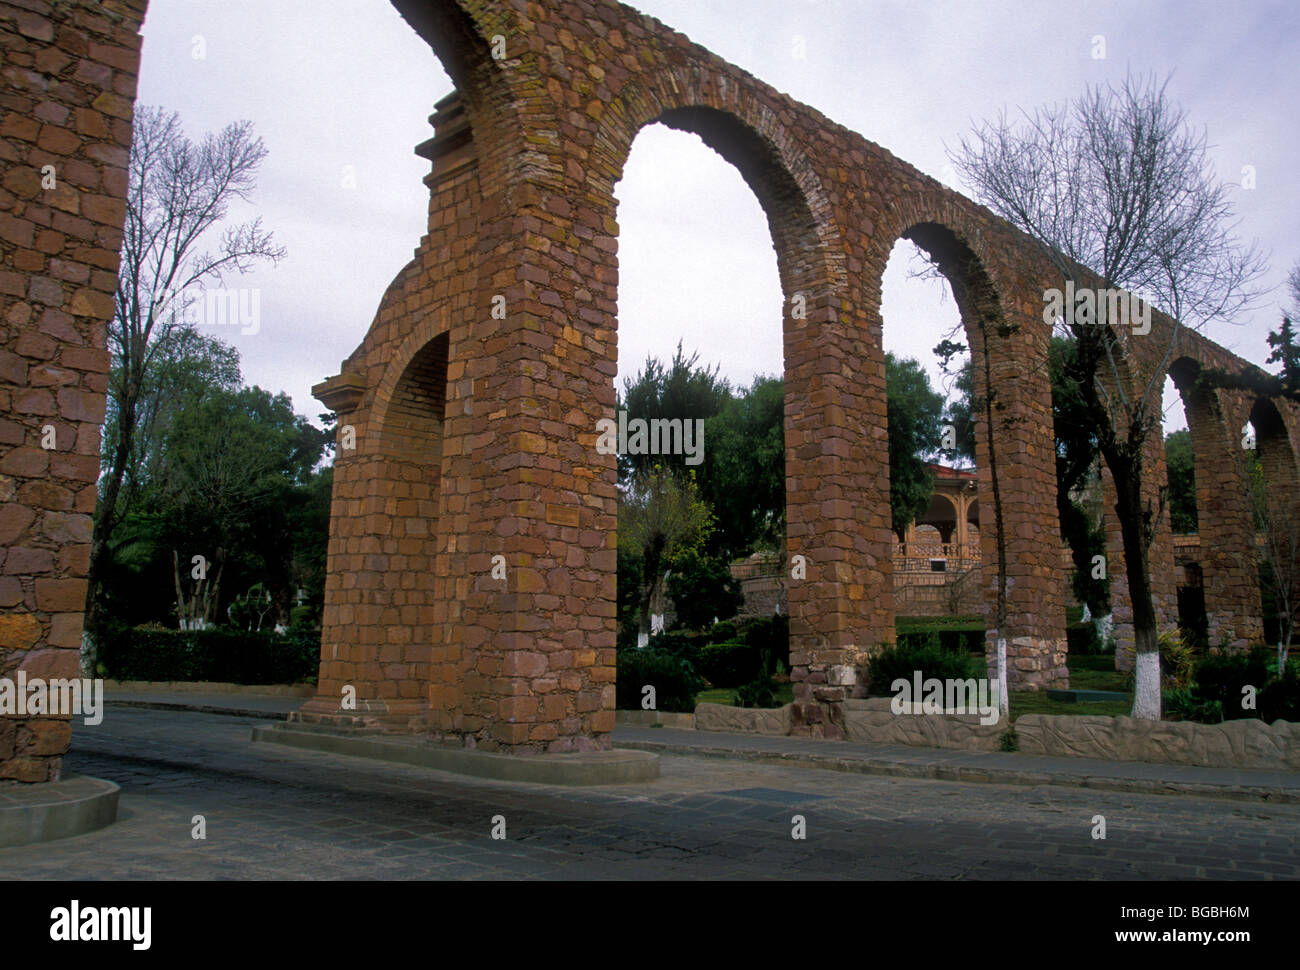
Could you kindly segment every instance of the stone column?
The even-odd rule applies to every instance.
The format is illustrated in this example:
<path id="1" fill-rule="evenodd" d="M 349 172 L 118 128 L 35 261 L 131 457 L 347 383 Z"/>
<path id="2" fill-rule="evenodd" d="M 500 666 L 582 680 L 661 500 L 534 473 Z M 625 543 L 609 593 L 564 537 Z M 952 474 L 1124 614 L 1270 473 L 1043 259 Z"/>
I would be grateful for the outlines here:
<path id="1" fill-rule="evenodd" d="M 110 359 L 105 328 L 113 313 L 127 190 L 126 174 L 145 0 L 25 0 L 0 2 L 0 32 L 3 36 L 5 100 L 0 117 L 0 306 L 5 325 L 0 330 L 0 609 L 0 678 L 74 678 L 80 675 L 80 650 L 100 449 Z M 1 717 L 0 722 L 0 778 L 31 782 L 58 781 L 71 735 L 66 717 Z"/>
<path id="2" fill-rule="evenodd" d="M 1224 642 L 1232 649 L 1244 649 L 1248 643 L 1262 638 L 1261 607 L 1254 525 L 1241 431 L 1249 416 L 1249 407 L 1241 393 L 1226 391 L 1204 392 L 1191 387 L 1180 386 L 1193 446 L 1200 558 L 1210 647 L 1218 647 Z"/>
<path id="3" fill-rule="evenodd" d="M 1009 294 L 1004 298 L 1011 330 L 1003 335 L 995 322 L 986 334 L 968 326 L 978 398 L 986 392 L 981 355 L 988 353 L 994 399 L 994 433 L 1007 560 L 1007 620 L 1005 630 L 997 630 L 995 621 L 999 579 L 998 532 L 985 411 L 976 407 L 977 462 L 979 477 L 981 568 L 987 622 L 986 657 L 991 677 L 996 669 L 998 633 L 1006 637 L 1009 690 L 1068 686 L 1065 623 L 1065 591 L 1067 580 L 1061 569 L 1060 532 L 1055 500 L 1056 478 L 1050 389 L 1045 363 L 1033 363 L 1046 357 L 1046 332 L 1041 320 L 1020 309 L 1041 305 L 1041 300 L 1015 301 Z M 963 306 L 964 319 L 980 310 Z"/>
<path id="4" fill-rule="evenodd" d="M 1115 487 L 1112 473 L 1103 460 L 1101 469 L 1107 548 L 1106 566 L 1110 587 L 1116 649 L 1116 670 L 1129 671 L 1134 669 L 1136 648 L 1133 621 L 1133 610 L 1120 527 L 1115 505 Z M 1162 511 L 1148 554 L 1153 600 L 1159 631 L 1177 629 L 1178 612 L 1174 550 L 1169 510 Z M 1143 498 L 1154 508 L 1158 507 L 1161 490 L 1167 488 L 1167 470 L 1164 459 L 1163 434 L 1157 429 L 1150 434 L 1145 442 L 1143 468 Z"/>

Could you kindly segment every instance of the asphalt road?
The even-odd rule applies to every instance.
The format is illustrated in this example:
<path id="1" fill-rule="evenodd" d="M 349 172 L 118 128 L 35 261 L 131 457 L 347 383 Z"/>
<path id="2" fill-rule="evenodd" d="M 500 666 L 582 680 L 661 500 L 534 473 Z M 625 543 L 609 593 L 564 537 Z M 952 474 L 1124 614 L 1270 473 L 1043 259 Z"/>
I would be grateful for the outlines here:
<path id="1" fill-rule="evenodd" d="M 106 830 L 57 842 L 0 851 L 0 873 L 19 879 L 819 879 L 1294 879 L 1300 876 L 1300 804 L 1272 805 L 1198 797 L 1141 795 L 1049 786 L 1033 788 L 906 779 L 681 756 L 664 756 L 662 778 L 649 784 L 579 789 L 481 781 L 431 770 L 251 743 L 252 719 L 194 713 L 120 709 L 95 728 L 78 727 L 67 768 L 114 781 L 123 787 L 118 822 Z M 198 815 L 203 816 L 206 839 L 192 837 Z M 1099 814 L 1105 818 L 1105 839 L 1094 838 Z M 801 816 L 805 838 L 794 838 Z"/>

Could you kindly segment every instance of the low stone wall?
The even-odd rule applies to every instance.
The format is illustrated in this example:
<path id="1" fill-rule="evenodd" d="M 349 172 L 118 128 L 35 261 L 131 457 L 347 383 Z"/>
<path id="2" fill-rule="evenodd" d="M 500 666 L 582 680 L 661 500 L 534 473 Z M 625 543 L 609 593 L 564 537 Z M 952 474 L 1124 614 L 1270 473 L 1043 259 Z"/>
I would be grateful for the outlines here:
<path id="1" fill-rule="evenodd" d="M 1300 725 L 1279 720 L 1269 725 L 1257 719 L 1240 719 L 1217 724 L 1136 720 L 1128 717 L 1023 715 L 1015 723 L 1021 752 L 1067 757 L 1093 758 L 1247 769 L 1300 770 Z"/>
<path id="2" fill-rule="evenodd" d="M 792 705 L 788 704 L 777 709 L 745 708 L 709 703 L 702 703 L 697 706 L 694 717 L 695 730 L 782 736 L 789 735 L 793 724 Z"/>
<path id="3" fill-rule="evenodd" d="M 886 744 L 900 744 L 979 751 L 995 751 L 1000 749 L 1000 738 L 1005 730 L 1005 723 L 982 725 L 978 714 L 894 714 L 891 708 L 892 698 L 869 698 L 864 700 L 844 702 L 845 740 L 852 742 Z"/>
<path id="4" fill-rule="evenodd" d="M 679 713 L 637 710 L 617 710 L 616 715 L 616 724 L 621 725 L 646 727 L 661 726 L 666 728 L 683 729 L 694 729 L 694 715 L 687 713 Z"/>
<path id="5" fill-rule="evenodd" d="M 1270 726 L 1257 719 L 1242 719 L 1216 724 L 1138 720 L 1128 717 L 1026 714 L 1015 721 L 1019 752 L 1055 756 L 1246 769 L 1300 770 L 1300 725 L 1278 720 Z M 1006 724 L 982 725 L 977 714 L 893 714 L 890 697 L 845 702 L 845 739 L 851 742 L 908 745 L 979 751 L 999 751 Z"/>

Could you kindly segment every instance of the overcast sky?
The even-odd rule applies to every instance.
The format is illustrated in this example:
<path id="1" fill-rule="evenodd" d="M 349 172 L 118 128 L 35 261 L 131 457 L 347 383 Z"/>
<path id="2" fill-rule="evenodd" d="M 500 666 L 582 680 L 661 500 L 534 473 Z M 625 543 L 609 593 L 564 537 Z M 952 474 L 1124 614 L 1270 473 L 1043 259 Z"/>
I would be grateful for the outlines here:
<path id="1" fill-rule="evenodd" d="M 1285 275 L 1300 256 L 1300 181 L 1295 160 L 1300 153 L 1300 6 L 1291 2 L 932 2 L 928 0 L 645 0 L 633 5 L 930 174 L 961 190 L 944 152 L 974 123 L 1000 111 L 1071 99 L 1089 83 L 1121 79 L 1126 71 L 1174 73 L 1168 92 L 1208 134 L 1219 177 L 1240 184 L 1244 166 L 1253 166 L 1255 188 L 1235 192 L 1242 233 L 1271 253 L 1270 294 L 1241 321 L 1210 326 L 1207 335 L 1257 363 L 1267 357 L 1265 334 L 1279 324 Z M 314 417 L 324 407 L 310 397 L 310 386 L 331 375 L 364 336 L 386 285 L 411 256 L 426 228 L 429 164 L 411 151 L 431 134 L 426 117 L 453 85 L 431 52 L 385 0 L 152 0 L 145 26 L 139 101 L 178 110 L 191 137 L 249 118 L 269 150 L 254 198 L 255 210 L 288 251 L 288 258 L 231 283 L 260 291 L 260 329 L 212 328 L 240 350 L 245 381 L 290 394 L 297 411 Z M 737 385 L 782 370 L 781 298 L 774 253 L 762 210 L 738 173 L 694 136 L 655 126 L 639 134 L 617 193 L 620 204 L 619 385 L 652 355 L 668 359 L 679 339 Z M 939 283 L 908 280 L 904 243 L 886 274 L 883 310 L 886 348 L 921 360 L 938 380 L 930 350 L 957 318 Z M 1180 407 L 1167 413 L 1167 427 L 1184 426 Z"/>

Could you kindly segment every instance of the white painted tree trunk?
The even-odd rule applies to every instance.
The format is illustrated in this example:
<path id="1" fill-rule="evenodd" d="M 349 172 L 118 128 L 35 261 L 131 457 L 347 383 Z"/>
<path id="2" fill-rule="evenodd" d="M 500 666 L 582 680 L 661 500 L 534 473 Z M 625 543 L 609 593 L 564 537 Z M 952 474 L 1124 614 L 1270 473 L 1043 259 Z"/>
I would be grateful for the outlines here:
<path id="1" fill-rule="evenodd" d="M 1160 670 L 1159 651 L 1147 651 L 1136 653 L 1134 705 L 1132 715 L 1135 718 L 1159 720 L 1161 715 Z"/>
<path id="2" fill-rule="evenodd" d="M 1005 722 L 1009 720 L 1009 705 L 1007 671 L 1007 644 L 1005 638 L 999 637 L 997 647 L 998 654 L 997 659 L 998 692 L 1000 716 L 1001 720 Z"/>

